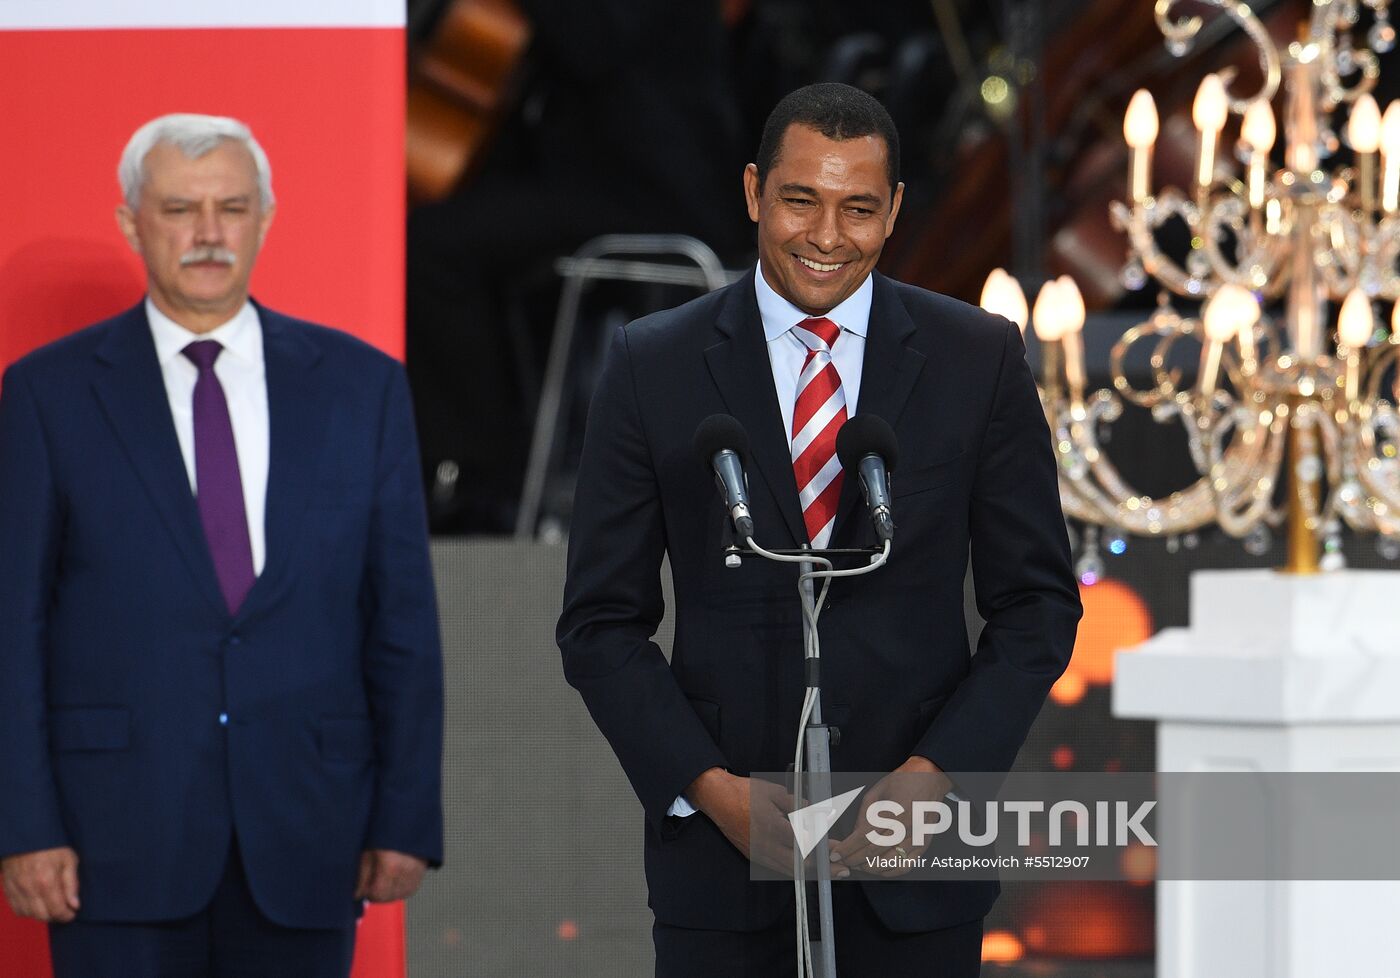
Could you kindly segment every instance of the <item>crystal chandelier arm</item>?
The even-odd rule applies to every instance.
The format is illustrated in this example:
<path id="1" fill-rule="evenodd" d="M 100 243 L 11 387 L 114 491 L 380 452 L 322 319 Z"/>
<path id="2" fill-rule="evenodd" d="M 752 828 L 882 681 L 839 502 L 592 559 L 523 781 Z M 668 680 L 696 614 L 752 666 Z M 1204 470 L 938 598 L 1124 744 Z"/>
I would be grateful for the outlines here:
<path id="1" fill-rule="evenodd" d="M 1051 436 L 1052 450 L 1055 456 L 1062 508 L 1067 515 L 1088 522 L 1103 525 L 1112 525 L 1114 506 L 1080 478 L 1083 463 L 1069 436 L 1062 414 L 1065 408 L 1064 402 L 1048 395 L 1044 388 L 1038 385 L 1041 404 Z M 1108 392 L 1098 391 L 1093 397 L 1104 397 Z"/>
<path id="2" fill-rule="evenodd" d="M 1265 363 L 1267 358 L 1276 357 L 1283 348 L 1282 332 L 1277 321 L 1271 316 L 1263 315 L 1256 323 L 1253 329 L 1254 354 L 1251 373 L 1257 372 L 1261 364 Z M 1242 361 L 1246 360 L 1242 353 Z"/>
<path id="3" fill-rule="evenodd" d="M 1095 421 L 1115 419 L 1120 408 L 1108 391 L 1099 391 L 1088 405 L 1089 420 L 1077 430 L 1067 425 L 1068 443 L 1062 436 L 1060 448 L 1067 461 L 1061 472 L 1080 489 L 1091 480 L 1076 476 L 1074 458 L 1082 458 L 1093 478 L 1095 497 L 1085 502 L 1101 510 L 1111 501 L 1117 508 L 1108 524 L 1139 534 L 1175 533 L 1217 521 L 1229 535 L 1240 537 L 1261 521 L 1277 522 L 1271 498 L 1287 437 L 1283 423 L 1271 416 L 1266 420 L 1252 401 L 1259 384 L 1253 373 L 1246 374 L 1232 347 L 1221 359 L 1224 371 L 1249 405 L 1236 408 L 1227 392 L 1216 392 L 1216 407 L 1202 405 L 1221 421 L 1207 427 L 1213 438 L 1201 438 L 1193 392 L 1180 388 L 1180 372 L 1166 367 L 1172 345 L 1183 338 L 1196 336 L 1201 327 L 1197 320 L 1181 318 L 1164 307 L 1149 320 L 1127 330 L 1109 355 L 1114 387 L 1129 401 L 1152 410 L 1159 423 L 1180 416 L 1186 430 L 1193 460 L 1203 476 L 1195 484 L 1160 500 L 1144 497 L 1128 484 L 1092 438 Z M 1148 390 L 1135 389 L 1127 378 L 1123 363 L 1131 347 L 1152 337 L 1156 341 L 1150 360 L 1155 386 Z M 1277 331 L 1269 321 L 1261 320 L 1255 327 L 1253 337 L 1277 344 Z M 1224 446 L 1237 417 L 1250 419 Z M 1104 522 L 1081 512 L 1074 514 L 1096 522 Z"/>
<path id="4" fill-rule="evenodd" d="M 1131 250 L 1140 260 L 1145 271 L 1176 294 L 1185 297 L 1201 297 L 1209 288 L 1190 274 L 1161 250 L 1155 238 L 1155 230 L 1173 216 L 1181 217 L 1193 236 L 1200 234 L 1199 208 L 1174 188 L 1168 188 L 1155 197 L 1131 208 L 1116 200 L 1109 206 L 1113 225 L 1128 235 Z"/>
<path id="5" fill-rule="evenodd" d="M 1376 296 L 1389 300 L 1400 298 L 1400 274 L 1397 274 L 1396 265 L 1400 258 L 1400 216 L 1393 215 L 1384 218 L 1377 223 L 1372 230 L 1367 251 L 1368 270 L 1379 287 Z"/>
<path id="6" fill-rule="evenodd" d="M 1251 417 L 1256 423 L 1237 431 L 1228 448 L 1222 451 L 1226 436 L 1236 423 L 1230 415 L 1223 415 L 1220 423 L 1205 434 L 1206 454 L 1210 461 L 1206 482 L 1211 493 L 1218 523 L 1227 534 L 1236 538 L 1245 536 L 1260 521 L 1274 522 L 1272 497 L 1286 439 L 1285 422 L 1275 417 L 1265 427 L 1259 414 L 1242 409 L 1235 417 Z"/>
<path id="7" fill-rule="evenodd" d="M 1280 56 L 1277 49 L 1264 26 L 1247 4 L 1238 0 L 1198 0 L 1222 11 L 1242 28 L 1258 48 L 1263 81 L 1259 91 L 1245 99 L 1230 95 L 1230 107 L 1233 112 L 1242 115 L 1249 103 L 1260 98 L 1270 101 L 1278 90 L 1281 80 Z M 1157 0 L 1154 11 L 1157 24 L 1166 41 L 1169 51 L 1178 58 L 1188 52 L 1203 25 L 1200 16 L 1189 16 L 1175 22 L 1171 19 L 1171 10 L 1182 0 Z"/>
<path id="8" fill-rule="evenodd" d="M 1203 248 L 1218 281 L 1237 284 L 1271 298 L 1282 294 L 1287 282 L 1286 266 L 1280 267 L 1280 260 L 1286 253 L 1286 239 L 1281 235 L 1270 235 L 1250 227 L 1250 209 L 1245 185 L 1236 179 L 1225 183 L 1228 193 L 1213 199 L 1205 206 L 1201 221 Z M 1232 263 L 1221 250 L 1222 232 L 1227 228 L 1236 238 L 1237 259 Z"/>
<path id="9" fill-rule="evenodd" d="M 1335 66 L 1335 61 L 1325 62 L 1322 74 L 1326 103 L 1334 106 L 1343 102 L 1351 103 L 1364 94 L 1371 92 L 1375 89 L 1380 73 L 1379 60 L 1369 49 L 1358 49 L 1353 51 L 1353 60 L 1361 70 L 1357 82 L 1350 86 L 1344 84 Z"/>
<path id="10" fill-rule="evenodd" d="M 1171 333 L 1160 337 L 1151 357 L 1150 362 L 1157 388 L 1173 401 L 1179 401 L 1187 395 L 1180 389 L 1181 373 L 1180 368 L 1167 369 L 1167 364 L 1171 349 L 1182 336 L 1190 333 Z M 1183 328 L 1188 330 L 1194 325 L 1192 320 L 1183 321 Z"/>
<path id="11" fill-rule="evenodd" d="M 1369 48 L 1352 49 L 1351 60 L 1360 71 L 1357 81 L 1351 87 L 1343 83 L 1339 62 L 1337 38 L 1342 26 L 1340 22 L 1344 9 L 1349 5 L 1339 0 L 1314 0 L 1309 32 L 1309 41 L 1319 47 L 1320 59 L 1323 109 L 1331 109 L 1344 102 L 1350 103 L 1375 88 L 1379 75 L 1379 60 Z"/>
<path id="12" fill-rule="evenodd" d="M 1188 16 L 1179 21 L 1173 22 L 1170 17 L 1171 8 L 1176 5 L 1176 0 L 1157 0 L 1154 13 L 1159 29 L 1168 42 L 1174 42 L 1178 45 L 1190 45 L 1203 25 L 1202 19 L 1198 16 Z"/>
<path id="13" fill-rule="evenodd" d="M 1087 480 L 1076 480 L 1062 472 L 1060 478 L 1062 499 L 1067 499 L 1065 506 L 1066 513 L 1089 523 L 1111 527 L 1119 524 L 1119 504 L 1108 496 L 1098 487 Z M 1067 494 L 1065 491 L 1066 486 L 1072 487 Z"/>
<path id="14" fill-rule="evenodd" d="M 1180 378 L 1178 370 L 1166 371 L 1166 357 L 1171 345 L 1183 329 L 1188 336 L 1194 329 L 1192 323 L 1183 320 L 1168 309 L 1161 309 L 1148 320 L 1127 330 L 1115 344 L 1110 353 L 1110 369 L 1114 388 L 1124 397 L 1136 405 L 1151 409 L 1175 399 L 1179 392 L 1176 385 Z M 1126 374 L 1123 363 L 1128 352 L 1137 342 L 1152 336 L 1159 337 L 1149 361 L 1155 385 L 1151 390 L 1142 390 L 1134 387 Z"/>
<path id="15" fill-rule="evenodd" d="M 1370 452 L 1354 449 L 1348 457 L 1361 492 L 1353 504 L 1361 510 L 1364 521 L 1358 528 L 1372 526 L 1389 535 L 1400 535 L 1400 476 L 1394 459 L 1380 459 Z M 1391 421 L 1396 419 L 1391 411 Z"/>
<path id="16" fill-rule="evenodd" d="M 1370 419 L 1359 417 L 1354 408 L 1348 424 L 1339 425 L 1329 418 L 1329 423 L 1323 427 L 1323 443 L 1327 461 L 1327 469 L 1335 482 L 1325 511 L 1329 519 L 1339 517 L 1350 527 L 1361 532 L 1400 533 L 1400 525 L 1387 514 L 1400 514 L 1389 506 L 1382 506 L 1379 513 L 1375 507 L 1378 500 L 1374 494 L 1368 495 L 1361 473 L 1366 472 L 1370 455 L 1358 445 L 1359 431 Z"/>
<path id="17" fill-rule="evenodd" d="M 1221 353 L 1221 371 L 1228 379 L 1233 389 L 1238 392 L 1237 397 L 1228 399 L 1222 406 L 1221 410 L 1234 410 L 1238 413 L 1247 410 L 1253 394 L 1259 389 L 1255 376 L 1245 372 L 1245 367 L 1235 345 L 1228 345 Z M 1217 391 L 1218 399 L 1224 392 Z M 1239 408 L 1235 407 L 1235 401 L 1239 401 Z"/>
<path id="18" fill-rule="evenodd" d="M 1062 413 L 1054 427 L 1063 506 L 1068 515 L 1086 522 L 1115 527 L 1135 535 L 1154 536 L 1183 533 L 1215 522 L 1233 536 L 1243 536 L 1259 521 L 1278 522 L 1272 510 L 1272 486 L 1282 456 L 1283 432 L 1277 421 L 1272 430 L 1259 424 L 1237 435 L 1223 455 L 1217 448 L 1207 451 L 1210 473 L 1186 488 L 1157 499 L 1142 495 L 1124 479 L 1093 436 L 1098 423 L 1117 419 L 1122 406 L 1108 390 L 1100 390 L 1087 402 L 1082 423 Z M 1184 394 L 1180 400 L 1166 405 L 1171 415 L 1184 414 L 1189 427 L 1193 417 L 1181 407 L 1190 401 Z"/>
<path id="19" fill-rule="evenodd" d="M 1104 525 L 1113 525 L 1112 513 L 1103 507 L 1098 500 L 1090 498 L 1088 491 L 1081 481 L 1071 477 L 1066 470 L 1064 460 L 1060 451 L 1056 448 L 1057 469 L 1062 508 L 1067 516 L 1089 523 Z"/>
<path id="20" fill-rule="evenodd" d="M 1318 210 L 1316 221 L 1312 229 L 1312 245 L 1318 268 L 1331 298 L 1340 300 L 1357 284 L 1361 265 L 1364 260 L 1361 247 L 1362 229 L 1349 209 L 1339 204 L 1328 204 Z"/>
<path id="21" fill-rule="evenodd" d="M 1400 419 L 1396 407 L 1380 399 L 1380 383 L 1391 370 L 1400 368 L 1400 346 L 1392 343 L 1375 352 L 1368 369 L 1367 397 L 1353 408 L 1351 424 L 1347 426 L 1344 454 L 1345 478 L 1351 476 L 1366 496 L 1353 502 L 1365 508 L 1364 517 L 1389 535 L 1400 532 L 1395 520 L 1400 519 L 1400 459 L 1396 459 L 1396 447 L 1400 440 Z M 1387 432 L 1389 453 L 1379 449 L 1378 431 Z"/>
<path id="22" fill-rule="evenodd" d="M 1114 526 L 1113 520 L 1104 518 L 1098 508 L 1082 500 L 1074 483 L 1061 473 L 1059 481 L 1062 508 L 1066 516 L 1083 522 L 1103 526 Z"/>
<path id="23" fill-rule="evenodd" d="M 1348 497 L 1360 494 L 1355 487 L 1355 476 L 1346 452 L 1347 444 L 1352 436 L 1347 432 L 1354 427 L 1346 423 L 1349 415 L 1342 413 L 1339 419 L 1325 413 L 1320 419 L 1322 454 L 1328 476 L 1329 492 L 1323 508 L 1323 518 L 1329 521 L 1340 518 L 1355 529 L 1370 530 L 1374 528 L 1360 507 L 1349 505 Z M 1347 490 L 1348 483 L 1353 486 L 1352 492 Z"/>
<path id="24" fill-rule="evenodd" d="M 1207 525 L 1215 519 L 1208 488 L 1200 481 L 1188 488 L 1158 499 L 1143 495 L 1126 482 L 1098 443 L 1094 433 L 1099 422 L 1111 422 L 1121 415 L 1121 404 L 1108 390 L 1099 390 L 1086 405 L 1084 421 L 1071 420 L 1059 426 L 1057 450 L 1061 460 L 1062 483 L 1069 482 L 1075 486 L 1077 509 L 1072 515 L 1104 526 L 1115 526 L 1129 533 L 1146 536 L 1181 533 Z"/>
<path id="25" fill-rule="evenodd" d="M 1119 482 L 1112 486 L 1121 500 L 1111 523 L 1126 532 L 1141 536 L 1158 536 L 1182 533 L 1208 526 L 1216 519 L 1208 487 L 1200 480 L 1191 486 L 1162 498 L 1154 498 L 1134 494 L 1132 488 L 1125 483 Z M 1101 481 L 1112 481 L 1109 470 L 1116 476 L 1116 469 L 1105 459 L 1096 467 L 1095 476 Z"/>
<path id="26" fill-rule="evenodd" d="M 1367 401 L 1372 404 L 1385 405 L 1381 398 L 1380 385 L 1390 371 L 1400 369 L 1400 336 L 1393 335 L 1388 343 L 1374 350 L 1371 356 L 1367 374 L 1366 388 L 1368 392 Z M 1400 374 L 1396 378 L 1396 386 L 1393 393 L 1396 400 L 1400 401 Z M 1400 408 L 1400 402 L 1393 407 Z"/>
<path id="27" fill-rule="evenodd" d="M 1179 296 L 1199 299 L 1213 293 L 1223 282 L 1231 282 L 1273 298 L 1282 294 L 1289 280 L 1288 266 L 1282 260 L 1288 249 L 1287 235 L 1272 235 L 1251 226 L 1245 186 L 1237 180 L 1223 182 L 1224 193 L 1191 201 L 1173 187 L 1131 206 L 1115 201 L 1109 207 L 1114 226 L 1128 235 L 1131 253 L 1139 259 L 1145 271 Z M 1202 238 L 1206 269 L 1183 267 L 1163 251 L 1156 240 L 1156 230 L 1173 218 L 1180 218 L 1192 236 Z M 1221 250 L 1221 230 L 1227 226 L 1240 244 L 1236 262 L 1229 261 Z"/>
<path id="28" fill-rule="evenodd" d="M 1084 445 L 1086 438 L 1092 441 L 1092 434 L 1081 430 L 1085 424 L 1092 424 L 1102 414 L 1093 407 L 1100 400 L 1113 398 L 1108 392 L 1101 390 L 1092 395 L 1090 403 L 1081 408 L 1082 421 L 1074 416 L 1075 412 L 1062 401 L 1047 399 L 1042 391 L 1042 401 L 1052 434 L 1063 503 L 1067 513 L 1089 522 L 1113 526 L 1118 504 L 1107 497 L 1085 477 L 1088 467 Z M 1116 417 L 1116 403 L 1109 408 L 1111 416 Z M 1090 444 L 1089 453 L 1098 452 L 1097 445 Z"/>

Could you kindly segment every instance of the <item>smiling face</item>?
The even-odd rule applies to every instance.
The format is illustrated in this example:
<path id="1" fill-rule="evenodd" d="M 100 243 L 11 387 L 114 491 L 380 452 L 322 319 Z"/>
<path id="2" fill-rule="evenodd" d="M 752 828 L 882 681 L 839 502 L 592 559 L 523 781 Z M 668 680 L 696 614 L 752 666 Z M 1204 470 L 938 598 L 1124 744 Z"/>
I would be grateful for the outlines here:
<path id="1" fill-rule="evenodd" d="M 255 163 L 247 148 L 234 140 L 223 140 L 214 150 L 192 160 L 176 146 L 159 142 L 145 157 L 145 179 L 135 211 L 123 203 L 116 212 L 120 228 L 146 266 L 149 295 L 157 308 L 176 322 L 195 332 L 209 331 L 231 318 L 246 300 L 252 268 L 271 221 L 272 210 L 261 207 Z"/>
<path id="2" fill-rule="evenodd" d="M 835 141 L 806 126 L 794 123 L 786 130 L 773 165 L 760 189 L 757 168 L 752 163 L 745 170 L 744 181 L 749 217 L 758 224 L 758 245 L 764 278 L 773 289 L 809 315 L 824 315 L 852 294 L 875 266 L 887 238 L 892 233 L 902 197 L 902 182 L 891 193 L 884 140 L 876 134 Z"/>

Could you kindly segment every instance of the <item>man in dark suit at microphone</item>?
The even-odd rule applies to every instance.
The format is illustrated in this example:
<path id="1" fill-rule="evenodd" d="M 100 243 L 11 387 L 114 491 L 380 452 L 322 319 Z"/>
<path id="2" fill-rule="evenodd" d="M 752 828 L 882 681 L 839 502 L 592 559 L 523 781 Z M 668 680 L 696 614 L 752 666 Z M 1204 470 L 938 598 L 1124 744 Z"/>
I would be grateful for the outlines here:
<path id="1" fill-rule="evenodd" d="M 960 302 L 892 281 L 873 271 L 899 212 L 898 136 L 878 102 L 848 86 L 821 84 L 795 91 L 776 106 L 743 181 L 749 216 L 758 225 L 759 267 L 727 289 L 630 324 L 615 335 L 590 416 L 577 492 L 560 639 L 565 671 L 618 756 L 646 812 L 645 852 L 659 976 L 784 973 L 794 967 L 792 886 L 750 881 L 750 819 L 781 821 L 771 790 L 748 773 L 785 770 L 791 759 L 804 688 L 800 615 L 793 567 L 749 558 L 737 570 L 724 567 L 721 551 L 729 515 L 715 498 L 713 473 L 691 446 L 699 422 L 716 413 L 738 418 L 751 444 L 746 464 L 756 541 L 770 548 L 867 546 L 876 540 L 855 478 L 844 474 L 834 446 L 842 424 L 856 413 L 878 415 L 894 427 L 902 457 L 892 487 L 898 534 L 888 565 L 872 575 L 834 582 L 821 620 L 824 718 L 842 731 L 831 758 L 835 771 L 974 772 L 1008 770 L 1048 691 L 1068 661 L 1080 612 L 1046 427 L 1017 327 Z M 998 893 L 996 883 L 883 881 L 835 886 L 837 971 L 843 974 L 976 976 L 980 965 L 981 921 Z M 675 589 L 675 642 L 670 663 L 651 639 L 664 613 L 659 568 L 668 556 Z M 987 623 L 972 656 L 963 619 L 963 583 L 970 552 L 979 610 Z M 853 836 L 834 849 L 852 867 L 870 846 Z"/>

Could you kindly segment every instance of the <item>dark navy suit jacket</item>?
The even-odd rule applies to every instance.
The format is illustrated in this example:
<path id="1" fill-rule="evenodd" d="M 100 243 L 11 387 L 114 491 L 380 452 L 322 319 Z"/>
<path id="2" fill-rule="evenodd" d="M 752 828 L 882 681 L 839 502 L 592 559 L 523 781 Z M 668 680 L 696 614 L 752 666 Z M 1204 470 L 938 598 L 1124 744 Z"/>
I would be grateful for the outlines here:
<path id="1" fill-rule="evenodd" d="M 683 927 L 746 931 L 770 926 L 793 898 L 790 883 L 751 883 L 744 859 L 705 815 L 667 819 L 670 803 L 704 770 L 717 765 L 738 774 L 788 769 L 804 690 L 801 626 L 794 567 L 748 557 L 736 571 L 721 560 L 725 516 L 707 467 L 691 447 L 698 423 L 711 413 L 730 413 L 744 425 L 752 444 L 747 470 L 758 543 L 784 549 L 807 541 L 751 274 L 740 281 L 679 308 L 634 322 L 617 333 L 591 409 L 575 503 L 564 608 L 558 631 L 565 671 L 618 756 L 647 814 L 646 861 L 651 905 L 661 922 Z M 891 480 L 897 533 L 889 565 L 868 576 L 835 581 L 821 619 L 824 719 L 841 727 L 832 769 L 884 773 L 918 753 L 950 772 L 1007 772 L 1050 688 L 1068 662 L 1081 609 L 1072 569 L 1047 428 L 1017 327 L 972 306 L 876 275 L 857 413 L 881 415 L 897 432 L 901 458 Z M 927 931 L 981 917 L 997 895 L 997 883 L 892 882 L 867 885 L 867 896 L 888 927 L 901 931 Z M 831 546 L 874 545 L 857 480 L 845 477 Z M 664 612 L 659 570 L 668 556 L 675 590 L 675 640 L 670 664 L 651 640 Z M 979 612 L 987 622 L 972 656 L 962 610 L 970 549 Z"/>
<path id="2" fill-rule="evenodd" d="M 236 616 L 224 605 L 181 454 L 144 309 L 140 306 L 37 350 L 7 369 L 0 394 L 0 855 L 70 845 L 79 853 L 81 920 L 150 921 L 193 915 L 211 898 L 236 831 L 253 894 L 264 913 L 281 925 L 339 927 L 353 919 L 358 856 L 364 848 L 388 848 L 441 861 L 441 661 L 416 445 L 404 372 L 392 359 L 344 333 L 298 321 L 261 307 L 270 427 L 265 567 Z"/>

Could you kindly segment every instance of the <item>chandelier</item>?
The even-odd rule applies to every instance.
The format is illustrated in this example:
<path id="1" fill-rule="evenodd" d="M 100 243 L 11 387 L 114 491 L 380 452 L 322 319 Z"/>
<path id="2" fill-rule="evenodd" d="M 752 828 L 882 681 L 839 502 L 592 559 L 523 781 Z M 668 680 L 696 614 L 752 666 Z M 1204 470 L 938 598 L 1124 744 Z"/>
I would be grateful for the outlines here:
<path id="1" fill-rule="evenodd" d="M 1128 200 L 1111 205 L 1113 223 L 1128 236 L 1129 256 L 1122 282 L 1138 290 L 1154 279 L 1162 291 L 1155 312 L 1123 334 L 1109 354 L 1113 389 L 1086 390 L 1082 330 L 1086 313 L 1079 289 L 1067 275 L 1043 285 L 1029 316 L 1044 351 L 1040 395 L 1054 441 L 1064 513 L 1085 526 L 1079 575 L 1088 584 L 1102 574 L 1098 531 L 1111 533 L 1110 550 L 1121 552 L 1125 534 L 1193 541 L 1197 529 L 1216 525 L 1254 554 L 1268 551 L 1273 530 L 1283 527 L 1289 544 L 1285 571 L 1309 573 L 1343 567 L 1342 525 L 1376 537 L 1383 557 L 1400 557 L 1400 378 L 1400 272 L 1400 100 L 1381 113 L 1372 94 L 1379 72 L 1377 56 L 1395 44 L 1387 0 L 1314 0 L 1299 39 L 1281 52 L 1248 5 L 1237 0 L 1202 0 L 1239 24 L 1258 49 L 1264 82 L 1249 97 L 1233 93 L 1234 69 L 1204 76 L 1192 107 L 1199 147 L 1193 187 L 1152 190 L 1152 158 L 1158 123 L 1153 97 L 1143 89 L 1132 96 L 1123 127 L 1129 151 Z M 1156 422 L 1182 426 L 1198 480 L 1159 499 L 1136 491 L 1110 460 L 1103 445 L 1126 400 L 1149 410 Z M 1017 281 L 998 268 L 984 287 L 982 306 L 1026 326 L 1028 303 Z M 1172 55 L 1185 55 L 1203 24 L 1199 17 L 1173 19 L 1178 0 L 1156 0 L 1156 19 Z M 1158 236 L 1173 225 L 1187 229 L 1192 245 L 1181 263 L 1165 252 Z M 1194 383 L 1172 360 L 1173 348 L 1184 340 L 1200 350 Z M 1352 162 L 1329 164 L 1339 146 L 1332 117 L 1344 115 Z M 1234 161 L 1221 150 L 1230 116 L 1242 117 Z M 1273 162 L 1277 107 L 1283 121 L 1282 166 Z M 1172 297 L 1203 302 L 1198 316 L 1177 312 Z M 1393 303 L 1389 330 L 1377 322 L 1377 306 Z M 1148 357 L 1134 384 L 1124 364 Z M 1330 304 L 1341 303 L 1335 330 L 1329 329 Z M 1370 24 L 1363 43 L 1354 38 L 1364 19 Z"/>

